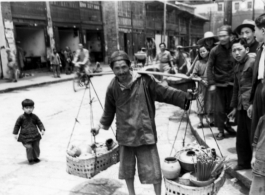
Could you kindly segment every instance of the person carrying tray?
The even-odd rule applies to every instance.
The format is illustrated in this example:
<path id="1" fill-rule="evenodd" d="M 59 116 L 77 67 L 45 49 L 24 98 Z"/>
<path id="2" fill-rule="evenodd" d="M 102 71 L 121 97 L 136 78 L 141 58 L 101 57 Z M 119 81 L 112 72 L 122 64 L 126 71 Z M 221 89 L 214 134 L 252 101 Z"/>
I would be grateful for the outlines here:
<path id="1" fill-rule="evenodd" d="M 139 177 L 142 184 L 153 184 L 156 195 L 161 195 L 161 172 L 159 156 L 156 144 L 157 142 L 157 135 L 155 121 L 155 106 L 154 102 L 157 101 L 172 104 L 186 110 L 189 109 L 190 101 L 193 97 L 192 93 L 187 93 L 164 85 L 152 76 L 144 74 L 139 74 L 130 70 L 131 64 L 128 54 L 123 51 L 116 51 L 111 55 L 110 62 L 110 66 L 116 77 L 112 80 L 107 88 L 104 111 L 99 124 L 96 128 L 91 129 L 91 132 L 94 136 L 98 134 L 100 129 L 108 130 L 112 123 L 116 114 L 117 133 L 116 137 L 120 147 L 120 158 L 119 179 L 125 179 L 129 193 L 129 195 L 135 195 L 134 180 L 136 160 Z"/>

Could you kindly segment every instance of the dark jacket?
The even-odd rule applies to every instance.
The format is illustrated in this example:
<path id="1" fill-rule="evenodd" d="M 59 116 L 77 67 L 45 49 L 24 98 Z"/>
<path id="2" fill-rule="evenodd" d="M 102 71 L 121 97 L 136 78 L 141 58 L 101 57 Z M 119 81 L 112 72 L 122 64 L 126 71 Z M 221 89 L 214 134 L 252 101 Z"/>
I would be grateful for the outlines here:
<path id="1" fill-rule="evenodd" d="M 103 115 L 101 118 L 100 122 L 107 130 L 112 123 L 116 113 L 116 119 L 117 133 L 116 137 L 119 144 L 127 146 L 136 146 L 154 144 L 157 142 L 157 137 L 155 121 L 155 101 L 163 102 L 175 105 L 176 106 L 187 109 L 189 101 L 186 100 L 186 93 L 167 86 L 163 85 L 153 77 L 148 75 L 138 75 L 137 79 L 133 83 L 129 88 L 122 90 L 116 77 L 113 79 L 108 87 L 105 100 L 105 106 Z"/>
<path id="2" fill-rule="evenodd" d="M 234 75 L 234 81 L 233 94 L 231 102 L 231 107 L 240 110 L 242 109 L 247 110 L 250 104 L 249 103 L 250 96 L 252 85 L 253 67 L 254 69 L 255 58 L 251 58 L 247 54 L 244 59 L 240 62 L 236 62 L 235 66 Z"/>
<path id="3" fill-rule="evenodd" d="M 249 45 L 248 44 L 249 49 L 249 53 L 256 53 L 259 46 L 259 42 L 258 42 L 255 40 L 254 42 Z"/>
<path id="4" fill-rule="evenodd" d="M 209 56 L 207 74 L 209 86 L 210 85 L 225 86 L 232 85 L 233 81 L 234 70 L 233 66 L 234 60 L 231 53 L 231 43 L 227 49 L 225 46 L 219 44 L 212 49 Z"/>
<path id="5" fill-rule="evenodd" d="M 252 144 L 255 149 L 256 147 L 256 156 L 255 154 L 256 161 L 254 165 L 253 172 L 255 174 L 265 176 L 265 116 L 261 116 L 259 120 L 255 133 L 254 139 Z"/>
<path id="6" fill-rule="evenodd" d="M 255 62 L 253 71 L 252 84 L 252 88 L 250 98 L 250 104 L 253 104 L 255 94 L 257 86 L 259 83 L 258 78 L 257 80 L 258 76 L 259 63 L 262 51 L 262 47 L 263 43 L 257 50 L 257 54 Z"/>
<path id="7" fill-rule="evenodd" d="M 45 131 L 45 129 L 42 122 L 41 121 L 35 114 L 27 114 L 25 113 L 19 117 L 16 122 L 13 132 L 13 134 L 17 135 L 20 129 L 20 133 L 18 139 L 19 142 L 26 143 L 34 141 L 42 139 L 41 138 L 41 136 L 37 128 L 38 126 L 39 130 L 41 130 Z"/>

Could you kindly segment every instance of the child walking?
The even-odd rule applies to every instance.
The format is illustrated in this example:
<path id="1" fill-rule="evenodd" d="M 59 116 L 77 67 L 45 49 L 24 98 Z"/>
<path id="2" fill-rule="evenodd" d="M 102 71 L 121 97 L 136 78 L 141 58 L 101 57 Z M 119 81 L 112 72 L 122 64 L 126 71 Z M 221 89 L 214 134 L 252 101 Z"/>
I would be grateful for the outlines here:
<path id="1" fill-rule="evenodd" d="M 208 114 L 209 118 L 210 125 L 212 126 L 213 124 L 213 114 L 211 110 L 212 109 L 211 102 L 213 101 L 208 101 L 206 105 L 205 102 L 207 101 L 205 101 L 207 93 L 207 84 L 208 86 L 206 75 L 207 77 L 207 72 L 206 70 L 208 65 L 207 60 L 208 62 L 209 52 L 205 46 L 200 46 L 198 53 L 199 59 L 196 63 L 192 74 L 191 76 L 194 77 L 198 78 L 200 80 L 198 84 L 198 96 L 197 105 L 198 111 L 197 113 L 200 120 L 200 122 L 198 126 L 198 128 L 202 128 L 204 127 L 203 120 L 203 116 L 207 114 Z"/>
<path id="2" fill-rule="evenodd" d="M 34 103 L 33 101 L 29 99 L 25 99 L 22 103 L 22 109 L 24 110 L 24 114 L 23 114 L 17 119 L 13 132 L 15 138 L 18 142 L 22 142 L 23 145 L 26 149 L 27 157 L 29 164 L 37 163 L 41 161 L 38 158 L 40 154 L 40 150 L 39 145 L 40 140 L 44 134 L 45 129 L 42 122 L 41 121 L 38 117 L 38 116 L 32 113 L 34 109 Z"/>

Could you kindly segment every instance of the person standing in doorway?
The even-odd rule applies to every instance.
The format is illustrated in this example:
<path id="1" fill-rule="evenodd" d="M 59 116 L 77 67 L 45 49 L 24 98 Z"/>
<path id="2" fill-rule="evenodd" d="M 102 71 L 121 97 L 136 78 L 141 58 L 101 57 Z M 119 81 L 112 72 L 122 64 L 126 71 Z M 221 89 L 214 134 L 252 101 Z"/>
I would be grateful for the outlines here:
<path id="1" fill-rule="evenodd" d="M 60 66 L 62 66 L 61 63 L 60 57 L 58 53 L 54 47 L 53 52 L 52 54 L 51 52 L 50 61 L 53 68 L 53 72 L 55 79 L 56 77 L 60 78 Z"/>
<path id="2" fill-rule="evenodd" d="M 10 76 L 10 80 L 14 82 L 17 82 L 19 71 L 17 67 L 17 63 L 15 55 L 13 51 L 9 48 L 6 49 L 6 50 L 8 62 L 7 64 L 9 71 L 8 69 Z"/>
<path id="3" fill-rule="evenodd" d="M 65 62 L 66 63 L 65 70 L 66 74 L 71 74 L 73 72 L 72 59 L 72 53 L 69 47 L 67 45 L 64 52 Z"/>
<path id="4" fill-rule="evenodd" d="M 226 130 L 229 134 L 234 135 L 236 134 L 235 130 L 230 126 L 227 115 L 231 112 L 230 104 L 233 92 L 234 59 L 232 57 L 230 37 L 232 33 L 232 28 L 226 25 L 221 27 L 218 33 L 218 37 L 220 42 L 220 44 L 216 46 L 211 50 L 208 62 L 207 77 L 208 77 L 209 89 L 210 92 L 215 92 L 216 96 L 215 119 L 219 132 L 215 139 L 222 140 L 225 136 L 224 130 Z"/>
<path id="5" fill-rule="evenodd" d="M 18 66 L 20 73 L 19 77 L 22 78 L 24 75 L 23 71 L 24 69 L 24 61 L 25 57 L 24 55 L 24 51 L 21 47 L 21 43 L 18 41 L 17 40 L 17 44 L 16 46 L 17 50 L 16 55 L 17 53 L 17 58 Z"/>

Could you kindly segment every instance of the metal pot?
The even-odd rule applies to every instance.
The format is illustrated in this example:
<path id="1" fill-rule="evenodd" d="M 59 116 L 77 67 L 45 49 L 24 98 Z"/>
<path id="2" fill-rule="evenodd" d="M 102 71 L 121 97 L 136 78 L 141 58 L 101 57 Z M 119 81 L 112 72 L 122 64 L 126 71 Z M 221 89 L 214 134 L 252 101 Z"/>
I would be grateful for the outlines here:
<path id="1" fill-rule="evenodd" d="M 197 162 L 196 153 L 195 151 L 191 149 L 186 149 L 188 150 L 184 150 L 180 151 L 178 158 L 179 161 L 182 169 L 185 172 L 191 172 L 195 171 L 195 166 Z"/>

